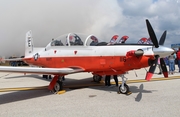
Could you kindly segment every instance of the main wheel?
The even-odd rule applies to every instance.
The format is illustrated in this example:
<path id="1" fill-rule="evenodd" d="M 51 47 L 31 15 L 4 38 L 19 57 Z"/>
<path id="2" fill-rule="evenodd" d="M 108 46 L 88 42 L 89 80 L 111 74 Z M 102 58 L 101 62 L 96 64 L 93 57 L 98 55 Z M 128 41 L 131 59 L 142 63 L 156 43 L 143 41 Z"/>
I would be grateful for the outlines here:
<path id="1" fill-rule="evenodd" d="M 94 82 L 98 82 L 99 83 L 101 81 L 102 77 L 103 76 L 97 75 L 93 75 L 93 80 Z"/>
<path id="2" fill-rule="evenodd" d="M 57 92 L 63 89 L 63 82 L 61 81 L 57 81 L 55 85 L 54 86 L 53 90 L 55 91 L 53 92 Z"/>
<path id="3" fill-rule="evenodd" d="M 129 86 L 126 84 L 124 84 L 124 89 L 121 88 L 122 85 L 119 86 L 119 92 L 123 94 L 127 94 L 129 91 Z"/>

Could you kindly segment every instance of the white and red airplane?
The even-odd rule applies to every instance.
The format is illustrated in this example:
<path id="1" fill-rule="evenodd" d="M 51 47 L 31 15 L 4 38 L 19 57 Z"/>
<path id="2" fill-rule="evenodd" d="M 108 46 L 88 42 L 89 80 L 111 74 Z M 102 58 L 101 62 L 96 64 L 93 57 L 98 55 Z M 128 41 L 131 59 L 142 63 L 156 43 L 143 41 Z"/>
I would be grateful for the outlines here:
<path id="1" fill-rule="evenodd" d="M 159 57 L 163 58 L 169 55 L 174 51 L 170 48 L 162 46 L 158 44 L 157 39 L 151 25 L 148 20 L 146 20 L 147 28 L 151 39 L 154 45 L 144 44 L 125 44 L 119 43 L 111 45 L 107 45 L 107 43 L 99 40 L 94 36 L 92 35 L 85 37 L 85 35 L 79 35 L 72 33 L 67 34 L 69 35 L 63 35 L 49 43 L 46 47 L 42 48 L 34 48 L 33 43 L 32 32 L 30 31 L 26 33 L 25 52 L 25 58 L 19 58 L 30 65 L 39 66 L 41 68 L 29 67 L 9 67 L 1 66 L 0 71 L 5 72 L 11 72 L 32 73 L 41 74 L 54 75 L 54 77 L 51 81 L 48 88 L 56 92 L 63 89 L 63 84 L 62 77 L 66 75 L 81 72 L 90 72 L 94 75 L 100 75 L 98 76 L 107 75 L 116 75 L 123 74 L 130 70 L 138 69 L 150 66 L 150 68 L 146 76 L 146 80 L 150 80 L 154 71 Z M 119 91 L 124 94 L 127 94 L 130 90 L 123 77 L 122 79 L 122 83 L 119 87 Z M 168 77 L 167 69 L 162 58 L 161 60 L 163 71 L 165 77 Z M 18 60 L 17 58 L 13 60 Z M 90 43 L 93 41 L 93 44 Z M 89 46 L 93 45 L 95 46 Z"/>

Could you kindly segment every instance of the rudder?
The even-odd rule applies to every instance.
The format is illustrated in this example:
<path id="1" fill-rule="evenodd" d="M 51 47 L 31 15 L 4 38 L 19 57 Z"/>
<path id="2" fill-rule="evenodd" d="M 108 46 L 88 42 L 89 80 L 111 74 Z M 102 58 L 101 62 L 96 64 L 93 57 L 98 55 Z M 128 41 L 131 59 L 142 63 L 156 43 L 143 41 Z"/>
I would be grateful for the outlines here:
<path id="1" fill-rule="evenodd" d="M 25 56 L 27 56 L 33 52 L 33 42 L 32 31 L 31 30 L 27 32 L 26 35 L 25 48 Z"/>

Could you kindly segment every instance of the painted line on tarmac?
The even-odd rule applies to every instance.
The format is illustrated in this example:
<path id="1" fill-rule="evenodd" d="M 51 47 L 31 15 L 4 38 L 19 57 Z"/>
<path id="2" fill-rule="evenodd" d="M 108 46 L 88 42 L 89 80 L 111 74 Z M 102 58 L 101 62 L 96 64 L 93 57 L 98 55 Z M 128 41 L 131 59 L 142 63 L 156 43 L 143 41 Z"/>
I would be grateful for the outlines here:
<path id="1" fill-rule="evenodd" d="M 47 86 L 41 86 L 39 87 L 24 87 L 10 88 L 4 88 L 0 89 L 0 92 L 4 92 L 15 91 L 21 91 L 34 90 L 38 90 L 47 88 Z"/>
<path id="2" fill-rule="evenodd" d="M 41 86 L 37 87 L 26 87 L 10 88 L 4 88 L 0 89 L 0 92 L 4 92 L 15 91 L 20 91 L 35 90 L 39 90 L 46 89 L 49 87 L 47 86 Z M 161 81 L 167 80 L 180 79 L 180 76 L 170 76 L 172 77 L 164 78 L 163 77 L 157 78 L 153 78 L 149 81 L 148 81 L 144 79 L 133 80 L 129 80 L 128 79 L 127 84 L 134 83 L 146 82 Z M 72 85 L 62 86 L 65 88 L 73 89 L 86 88 L 90 86 L 104 86 L 104 81 L 100 81 L 102 82 L 95 84 L 97 83 L 85 84 Z M 115 82 L 111 82 L 111 84 L 115 84 Z M 120 82 L 122 81 L 118 82 L 120 84 L 123 82 Z"/>
<path id="3" fill-rule="evenodd" d="M 170 80 L 176 79 L 180 79 L 180 76 L 172 76 L 167 78 L 161 77 L 157 78 L 153 78 L 149 81 L 148 81 L 144 79 L 133 80 L 129 80 L 126 82 L 127 84 L 134 83 L 147 82 L 159 81 Z M 121 84 L 123 82 L 120 81 L 117 83 Z M 111 82 L 111 84 L 115 84 L 115 82 Z"/>
<path id="4" fill-rule="evenodd" d="M 180 76 L 172 76 L 167 78 L 161 77 L 157 78 L 153 78 L 149 81 L 145 80 L 146 79 L 134 80 L 130 80 L 126 82 L 128 83 L 132 83 L 145 82 L 159 81 L 169 80 L 178 79 L 180 79 Z"/>

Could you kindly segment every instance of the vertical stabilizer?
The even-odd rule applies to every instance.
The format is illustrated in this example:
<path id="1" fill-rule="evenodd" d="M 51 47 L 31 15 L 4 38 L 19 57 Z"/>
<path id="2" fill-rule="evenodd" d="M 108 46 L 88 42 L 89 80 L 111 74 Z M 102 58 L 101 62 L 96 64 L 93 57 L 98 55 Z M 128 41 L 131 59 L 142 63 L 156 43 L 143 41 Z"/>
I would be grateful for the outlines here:
<path id="1" fill-rule="evenodd" d="M 25 56 L 27 56 L 33 52 L 33 42 L 32 31 L 31 30 L 27 32 L 26 35 L 25 48 Z"/>

